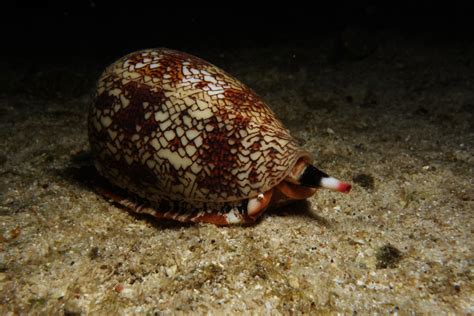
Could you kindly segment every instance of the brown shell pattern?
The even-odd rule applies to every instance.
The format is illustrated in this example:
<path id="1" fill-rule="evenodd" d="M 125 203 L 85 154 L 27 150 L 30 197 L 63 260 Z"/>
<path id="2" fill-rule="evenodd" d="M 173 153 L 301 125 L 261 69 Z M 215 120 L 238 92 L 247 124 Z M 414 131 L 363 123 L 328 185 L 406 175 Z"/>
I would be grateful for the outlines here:
<path id="1" fill-rule="evenodd" d="M 285 178 L 299 158 L 309 154 L 299 148 L 294 140 L 266 104 L 252 90 L 217 67 L 196 57 L 180 52 L 167 49 L 149 49 L 129 54 L 109 66 L 100 77 L 94 102 L 89 112 L 89 139 L 96 166 L 100 173 L 113 183 L 153 202 L 159 202 L 165 199 L 191 202 L 195 205 L 206 201 L 214 203 L 235 202 L 253 197 L 272 188 Z"/>

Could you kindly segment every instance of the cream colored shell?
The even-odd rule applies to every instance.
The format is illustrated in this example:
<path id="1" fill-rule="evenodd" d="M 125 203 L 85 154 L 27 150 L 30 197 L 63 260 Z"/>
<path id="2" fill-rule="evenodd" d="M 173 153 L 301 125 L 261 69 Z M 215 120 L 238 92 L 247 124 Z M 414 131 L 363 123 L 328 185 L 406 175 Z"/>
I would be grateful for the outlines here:
<path id="1" fill-rule="evenodd" d="M 179 201 L 230 202 L 253 197 L 272 188 L 285 178 L 300 156 L 309 160 L 309 154 L 298 147 L 295 141 L 267 105 L 249 88 L 219 68 L 191 55 L 167 49 L 150 49 L 129 54 L 110 65 L 100 77 L 94 102 L 90 109 L 89 122 L 89 134 L 92 153 L 99 172 L 116 185 L 133 192 L 151 201 L 159 201 L 164 198 Z"/>

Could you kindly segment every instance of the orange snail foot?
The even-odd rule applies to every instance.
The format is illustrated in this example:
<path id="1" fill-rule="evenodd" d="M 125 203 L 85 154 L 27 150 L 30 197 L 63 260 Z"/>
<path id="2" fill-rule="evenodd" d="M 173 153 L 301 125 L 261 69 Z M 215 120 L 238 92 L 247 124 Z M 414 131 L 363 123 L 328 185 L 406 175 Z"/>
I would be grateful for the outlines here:
<path id="1" fill-rule="evenodd" d="M 257 218 L 266 208 L 269 204 L 270 203 L 273 192 L 273 190 L 270 190 L 264 193 L 260 193 L 257 197 L 250 199 L 249 200 L 247 206 L 247 215 L 251 218 Z"/>
<path id="2" fill-rule="evenodd" d="M 283 181 L 279 184 L 278 184 L 276 188 L 287 198 L 289 199 L 293 199 L 297 200 L 304 199 L 311 197 L 317 190 L 317 188 L 314 188 L 306 187 L 296 184 L 291 183 L 286 181 Z"/>

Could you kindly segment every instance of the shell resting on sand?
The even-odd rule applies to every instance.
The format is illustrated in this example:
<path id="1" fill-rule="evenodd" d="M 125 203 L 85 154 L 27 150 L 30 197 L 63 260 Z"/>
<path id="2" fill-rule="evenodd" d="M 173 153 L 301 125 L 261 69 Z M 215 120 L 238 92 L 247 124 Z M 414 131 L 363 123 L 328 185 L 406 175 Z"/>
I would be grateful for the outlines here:
<path id="1" fill-rule="evenodd" d="M 99 172 L 113 184 L 146 200 L 146 204 L 139 204 L 129 199 L 110 193 L 103 193 L 117 202 L 137 212 L 149 213 L 159 218 L 167 218 L 182 221 L 208 222 L 220 225 L 253 222 L 268 206 L 277 205 L 284 201 L 309 197 L 321 186 L 344 192 L 350 191 L 350 185 L 328 176 L 311 165 L 312 159 L 309 153 L 298 146 L 288 131 L 258 95 L 243 84 L 216 66 L 188 54 L 167 49 L 150 49 L 132 53 L 116 61 L 103 72 L 99 80 L 95 98 L 89 113 L 89 138 L 95 165 Z"/>

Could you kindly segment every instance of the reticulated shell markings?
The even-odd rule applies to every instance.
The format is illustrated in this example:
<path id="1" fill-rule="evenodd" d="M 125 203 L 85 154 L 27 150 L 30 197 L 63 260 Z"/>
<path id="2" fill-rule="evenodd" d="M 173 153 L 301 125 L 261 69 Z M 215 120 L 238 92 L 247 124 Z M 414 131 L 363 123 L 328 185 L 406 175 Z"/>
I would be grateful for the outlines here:
<path id="1" fill-rule="evenodd" d="M 109 66 L 100 77 L 94 102 L 89 113 L 89 136 L 92 151 L 98 171 L 115 184 L 138 194 L 152 201 L 157 201 L 164 197 L 174 200 L 226 202 L 253 197 L 272 188 L 288 175 L 291 168 L 301 156 L 310 157 L 298 147 L 294 140 L 266 104 L 249 88 L 217 67 L 196 57 L 180 52 L 167 49 L 150 49 L 129 54 Z"/>

